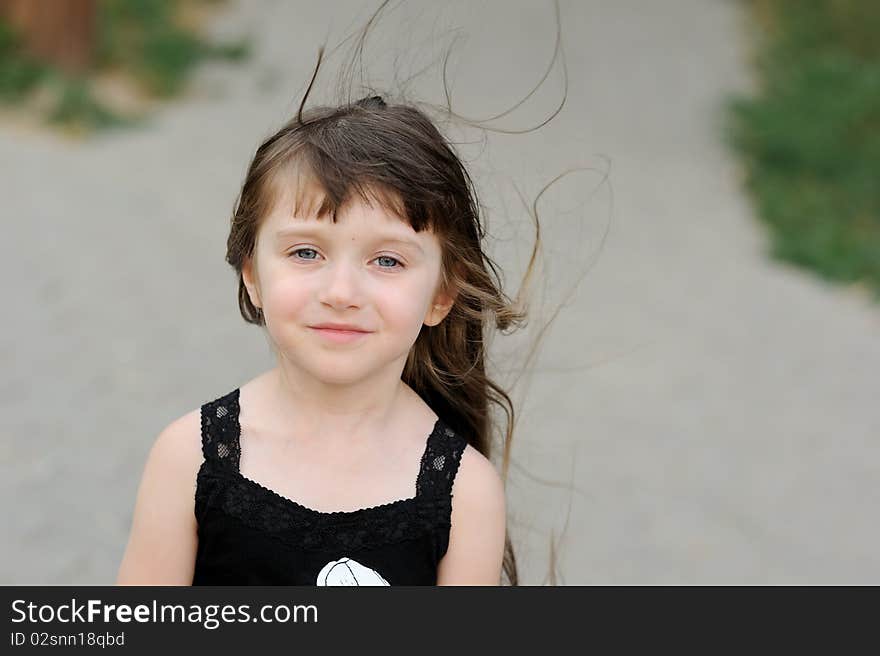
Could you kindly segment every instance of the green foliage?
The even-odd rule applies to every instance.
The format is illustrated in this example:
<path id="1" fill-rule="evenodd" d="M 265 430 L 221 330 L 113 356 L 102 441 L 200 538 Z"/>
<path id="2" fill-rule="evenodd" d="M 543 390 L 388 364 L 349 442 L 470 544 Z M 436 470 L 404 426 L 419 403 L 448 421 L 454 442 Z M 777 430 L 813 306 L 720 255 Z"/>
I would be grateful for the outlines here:
<path id="1" fill-rule="evenodd" d="M 245 40 L 227 44 L 212 44 L 178 26 L 174 20 L 174 0 L 101 0 L 99 17 L 99 41 L 96 58 L 101 67 L 120 67 L 129 70 L 153 94 L 164 97 L 174 95 L 180 91 L 193 68 L 204 59 L 242 60 L 251 53 L 251 43 Z"/>
<path id="2" fill-rule="evenodd" d="M 817 272 L 832 281 L 866 283 L 880 301 L 880 39 L 880 4 L 850 0 L 757 0 L 752 4 L 765 19 L 766 34 L 756 61 L 762 91 L 757 98 L 733 98 L 729 104 L 727 140 L 745 162 L 747 185 L 755 200 L 760 217 L 771 230 L 774 256 Z"/>
<path id="3" fill-rule="evenodd" d="M 5 23 L 0 22 L 0 102 L 11 103 L 22 99 L 44 79 L 47 71 L 46 67 L 34 60 L 21 53 L 20 37 Z"/>
<path id="4" fill-rule="evenodd" d="M 32 92 L 41 87 L 47 89 L 56 101 L 46 117 L 51 123 L 83 131 L 134 124 L 140 121 L 139 117 L 126 117 L 104 106 L 95 98 L 90 82 L 91 77 L 107 71 L 118 71 L 135 80 L 151 97 L 169 98 L 182 91 L 190 74 L 200 62 L 212 59 L 239 61 L 249 56 L 253 45 L 247 40 L 225 43 L 211 43 L 178 24 L 177 14 L 181 4 L 217 4 L 217 0 L 99 0 L 96 30 L 96 44 L 91 66 L 83 75 L 72 75 L 37 61 L 24 53 L 19 35 L 7 24 L 0 20 L 0 102 L 10 104 L 26 102 Z"/>
<path id="5" fill-rule="evenodd" d="M 88 79 L 81 77 L 60 77 L 55 80 L 59 86 L 58 101 L 47 117 L 51 123 L 62 125 L 70 129 L 85 132 L 95 129 L 118 127 L 132 125 L 139 122 L 137 118 L 123 116 L 111 111 L 96 101 L 91 91 Z"/>

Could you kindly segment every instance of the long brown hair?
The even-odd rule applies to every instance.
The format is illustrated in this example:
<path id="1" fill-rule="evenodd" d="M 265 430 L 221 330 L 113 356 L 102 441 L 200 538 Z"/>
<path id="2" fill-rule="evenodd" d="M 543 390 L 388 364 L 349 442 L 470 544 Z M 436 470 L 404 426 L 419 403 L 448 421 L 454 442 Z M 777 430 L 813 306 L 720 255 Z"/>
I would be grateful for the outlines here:
<path id="1" fill-rule="evenodd" d="M 482 247 L 486 235 L 475 185 L 451 141 L 444 137 L 422 107 L 428 104 L 401 100 L 393 102 L 374 90 L 359 99 L 312 107 L 305 107 L 325 54 L 322 46 L 310 81 L 294 117 L 261 143 L 253 156 L 234 208 L 226 258 L 239 275 L 238 304 L 245 322 L 265 326 L 261 310 L 252 304 L 241 274 L 243 265 L 253 256 L 258 228 L 284 191 L 294 190 L 294 206 L 307 206 L 306 213 L 336 219 L 337 211 L 357 194 L 367 203 L 377 202 L 419 232 L 427 228 L 437 235 L 442 248 L 441 287 L 455 292 L 455 301 L 447 317 L 436 326 L 423 325 L 405 363 L 402 378 L 439 416 L 488 459 L 491 455 L 493 425 L 490 403 L 501 409 L 506 416 L 501 465 L 502 480 L 507 481 L 516 411 L 507 392 L 486 374 L 486 344 L 493 329 L 506 333 L 524 324 L 527 314 L 526 292 L 541 240 L 536 210 L 530 213 L 535 223 L 536 237 L 528 267 L 515 299 L 509 298 L 502 289 L 497 266 Z M 503 571 L 510 585 L 518 585 L 516 560 L 508 531 L 505 541 Z M 389 0 L 385 0 L 363 28 L 355 52 L 360 53 L 368 30 Z M 455 114 L 447 104 L 443 113 L 474 125 L 474 121 Z M 558 31 L 554 62 L 561 51 Z"/>

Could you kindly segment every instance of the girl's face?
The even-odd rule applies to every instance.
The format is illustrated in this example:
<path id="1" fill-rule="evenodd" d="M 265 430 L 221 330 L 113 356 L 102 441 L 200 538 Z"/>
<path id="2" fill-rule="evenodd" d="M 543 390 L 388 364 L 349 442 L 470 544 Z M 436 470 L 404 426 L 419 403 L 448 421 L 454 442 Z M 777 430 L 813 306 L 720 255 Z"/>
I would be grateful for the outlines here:
<path id="1" fill-rule="evenodd" d="M 376 202 L 371 207 L 358 197 L 338 212 L 335 225 L 328 216 L 320 219 L 293 217 L 291 201 L 280 201 L 272 214 L 265 218 L 258 232 L 254 261 L 245 262 L 242 273 L 252 304 L 262 309 L 267 331 L 282 357 L 327 383 L 353 382 L 396 361 L 401 368 L 423 325 L 436 325 L 446 316 L 454 300 L 438 290 L 441 268 L 441 247 L 435 234 L 425 231 L 418 233 L 397 217 L 390 215 Z M 367 332 L 348 342 L 313 327 L 325 323 L 349 324 Z"/>

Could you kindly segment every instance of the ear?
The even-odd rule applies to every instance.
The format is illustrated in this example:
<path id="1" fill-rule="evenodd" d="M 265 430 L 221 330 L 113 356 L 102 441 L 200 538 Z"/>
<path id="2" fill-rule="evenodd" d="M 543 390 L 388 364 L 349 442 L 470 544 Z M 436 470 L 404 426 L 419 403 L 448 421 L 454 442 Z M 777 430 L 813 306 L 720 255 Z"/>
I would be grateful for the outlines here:
<path id="1" fill-rule="evenodd" d="M 242 278 L 247 290 L 251 303 L 257 308 L 262 308 L 262 304 L 259 289 L 259 284 L 254 265 L 253 257 L 246 257 L 242 265 Z"/>
<path id="2" fill-rule="evenodd" d="M 452 307 L 457 296 L 457 292 L 452 292 L 442 291 L 435 297 L 433 302 L 425 316 L 424 323 L 429 326 L 434 326 L 439 324 L 448 314 Z"/>

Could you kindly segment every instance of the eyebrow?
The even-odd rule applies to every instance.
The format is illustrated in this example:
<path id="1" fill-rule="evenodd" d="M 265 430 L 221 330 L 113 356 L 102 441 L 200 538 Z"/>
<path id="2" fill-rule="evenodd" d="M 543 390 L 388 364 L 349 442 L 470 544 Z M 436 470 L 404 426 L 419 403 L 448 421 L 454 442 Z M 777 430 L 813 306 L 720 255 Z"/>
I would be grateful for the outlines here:
<path id="1" fill-rule="evenodd" d="M 292 226 L 280 229 L 275 233 L 278 240 L 297 235 L 306 236 L 319 236 L 324 232 L 323 228 L 312 226 Z M 380 241 L 384 243 L 397 243 L 410 246 L 416 249 L 424 255 L 424 249 L 414 240 L 391 234 L 379 234 L 374 237 L 376 241 Z"/>

